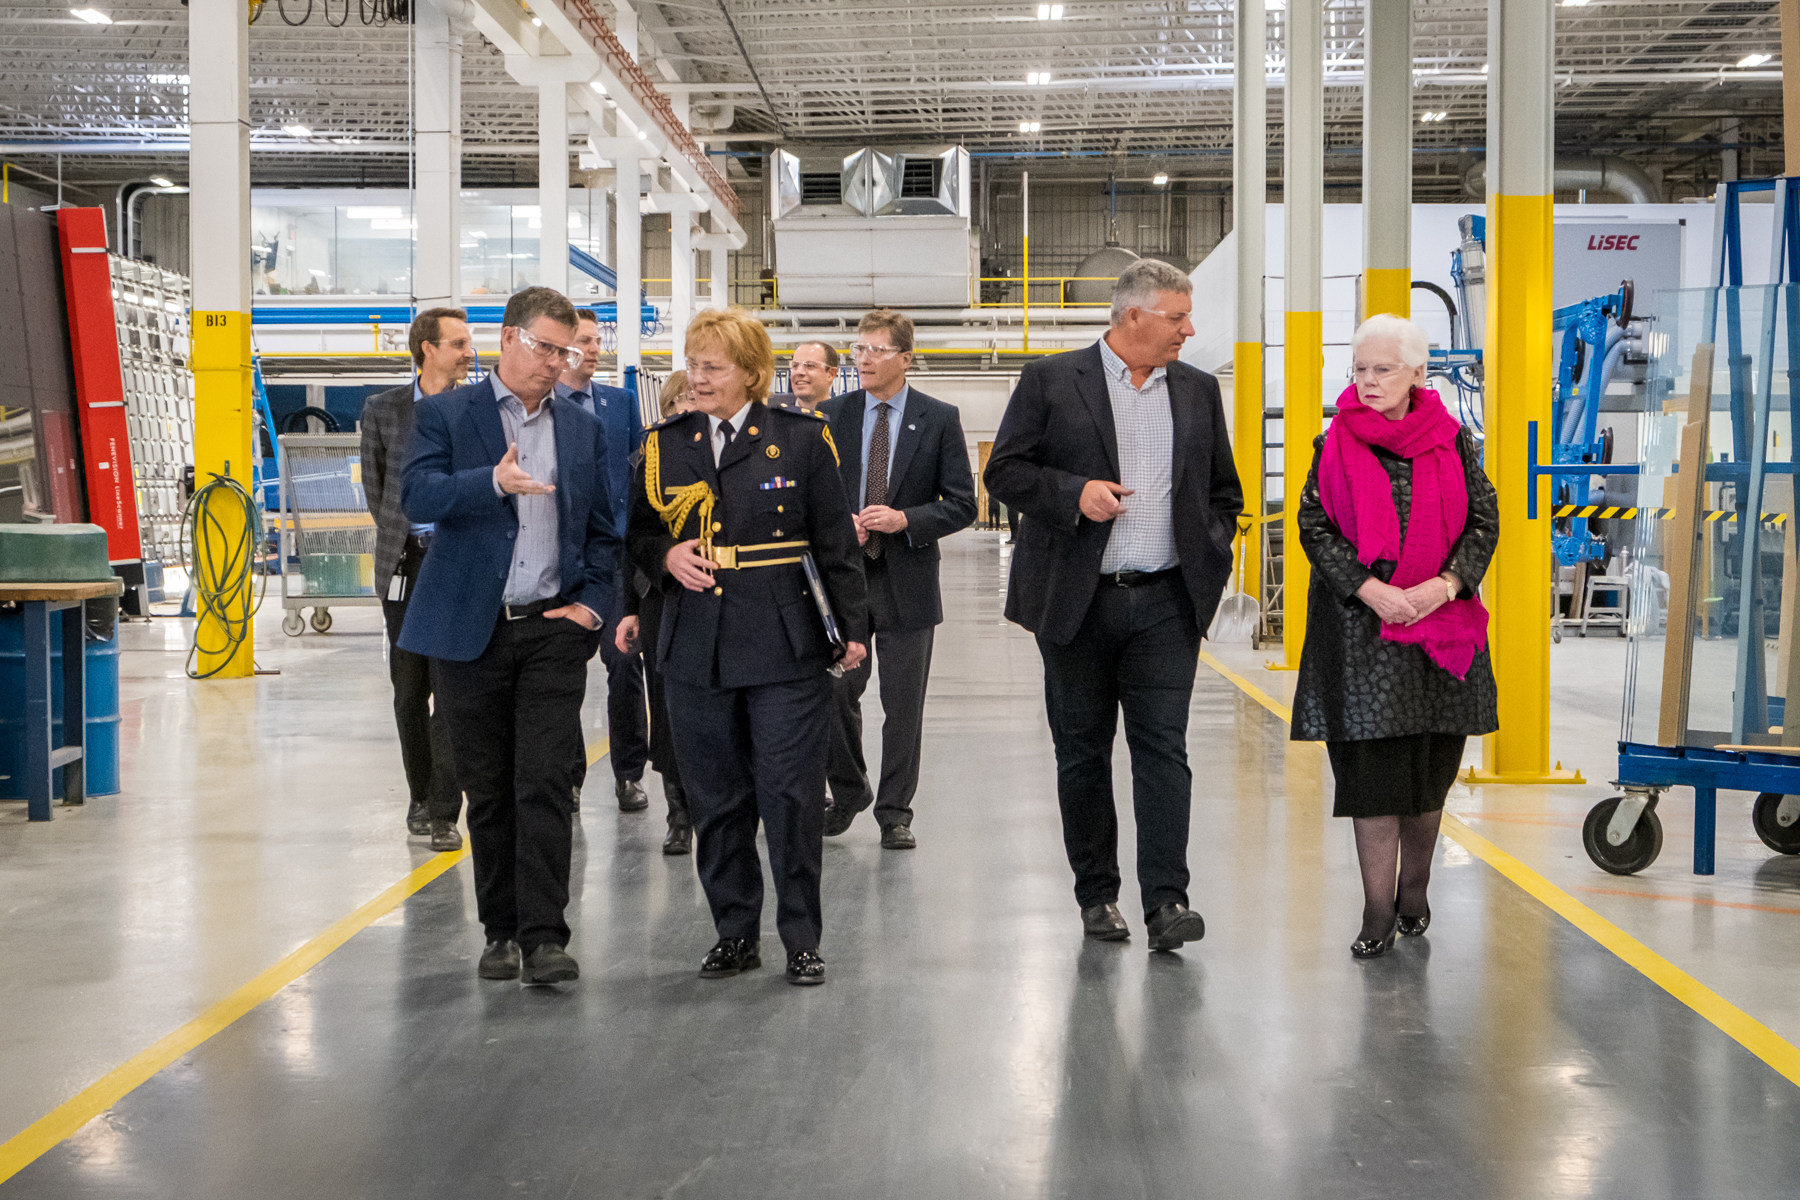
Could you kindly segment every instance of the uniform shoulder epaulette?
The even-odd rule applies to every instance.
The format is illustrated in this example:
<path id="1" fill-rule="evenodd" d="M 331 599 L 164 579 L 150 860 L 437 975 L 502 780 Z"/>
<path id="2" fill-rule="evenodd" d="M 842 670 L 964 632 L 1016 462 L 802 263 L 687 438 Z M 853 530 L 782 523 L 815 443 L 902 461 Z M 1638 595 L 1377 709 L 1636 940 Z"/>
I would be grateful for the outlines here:
<path id="1" fill-rule="evenodd" d="M 677 424 L 685 418 L 694 414 L 698 410 L 688 410 L 673 414 L 654 423 L 646 428 L 646 432 L 652 431 Z"/>
<path id="2" fill-rule="evenodd" d="M 826 415 L 814 409 L 806 408 L 797 404 L 784 404 L 769 405 L 771 412 L 783 413 L 792 416 L 822 421 L 827 420 Z"/>

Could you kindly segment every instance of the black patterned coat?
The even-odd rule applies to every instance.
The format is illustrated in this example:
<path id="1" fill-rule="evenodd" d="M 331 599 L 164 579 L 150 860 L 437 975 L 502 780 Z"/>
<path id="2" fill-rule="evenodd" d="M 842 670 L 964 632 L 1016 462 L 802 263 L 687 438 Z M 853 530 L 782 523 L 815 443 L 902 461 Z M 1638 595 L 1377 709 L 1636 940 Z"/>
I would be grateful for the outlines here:
<path id="1" fill-rule="evenodd" d="M 1421 646 L 1382 640 L 1378 616 L 1355 593 L 1371 574 L 1388 583 L 1398 563 L 1379 559 L 1370 567 L 1359 562 L 1355 546 L 1327 516 L 1317 487 L 1323 436 L 1315 439 L 1313 463 L 1300 498 L 1297 534 L 1313 571 L 1308 598 L 1306 635 L 1296 686 L 1291 733 L 1292 740 L 1356 741 L 1428 733 L 1478 735 L 1497 730 L 1496 691 L 1489 650 L 1477 651 L 1464 681 L 1432 663 Z M 1499 522 L 1496 494 L 1480 463 L 1473 441 L 1466 428 L 1456 437 L 1469 497 L 1467 522 L 1443 567 L 1463 581 L 1465 598 L 1480 586 L 1496 546 Z M 1377 447 L 1373 451 L 1390 477 L 1402 535 L 1406 531 L 1412 496 L 1411 462 Z"/>

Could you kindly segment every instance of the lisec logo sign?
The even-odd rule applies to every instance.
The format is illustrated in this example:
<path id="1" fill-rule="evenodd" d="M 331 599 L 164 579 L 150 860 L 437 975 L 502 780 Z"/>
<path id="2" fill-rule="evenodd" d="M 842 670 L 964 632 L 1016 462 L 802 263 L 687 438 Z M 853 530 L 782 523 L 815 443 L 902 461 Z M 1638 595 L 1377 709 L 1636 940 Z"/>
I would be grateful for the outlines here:
<path id="1" fill-rule="evenodd" d="M 1590 235 L 1586 249 L 1598 251 L 1634 251 L 1638 249 L 1640 235 Z"/>

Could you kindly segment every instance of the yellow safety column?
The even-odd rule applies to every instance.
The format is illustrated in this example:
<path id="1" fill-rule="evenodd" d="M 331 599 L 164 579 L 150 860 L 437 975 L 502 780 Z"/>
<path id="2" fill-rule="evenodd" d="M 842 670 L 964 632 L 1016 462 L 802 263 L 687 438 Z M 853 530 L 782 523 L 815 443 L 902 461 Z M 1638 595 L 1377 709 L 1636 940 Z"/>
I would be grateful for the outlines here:
<path id="1" fill-rule="evenodd" d="M 252 446 L 248 48 L 247 0 L 190 0 L 190 146 L 191 368 L 193 372 L 196 486 L 228 474 L 247 489 L 251 486 Z M 198 673 L 218 678 L 247 677 L 254 673 L 251 637 L 222 654 L 218 648 L 232 646 L 225 625 L 242 630 L 250 619 L 251 593 L 247 571 L 241 585 L 226 593 L 216 611 L 200 605 Z M 212 504 L 195 552 L 201 576 L 221 577 L 228 565 L 243 562 L 244 516 L 241 504 Z M 262 531 L 249 530 L 253 543 Z"/>
<path id="2" fill-rule="evenodd" d="M 1323 139 L 1323 0 L 1292 0 L 1288 7 L 1284 163 L 1285 261 L 1283 535 L 1283 668 L 1297 669 L 1303 645 L 1310 566 L 1299 543 L 1296 515 L 1299 496 L 1311 466 L 1314 441 L 1323 423 L 1322 264 Z"/>
<path id="3" fill-rule="evenodd" d="M 1487 187 L 1486 466 L 1499 495 L 1500 541 L 1483 589 L 1491 613 L 1490 648 L 1498 685 L 1499 731 L 1483 740 L 1483 766 L 1475 781 L 1529 783 L 1573 781 L 1572 773 L 1552 770 L 1549 743 L 1549 608 L 1552 564 L 1550 520 L 1527 520 L 1527 432 L 1530 421 L 1546 431 L 1551 417 L 1553 233 L 1553 0 L 1490 0 Z"/>
<path id="4" fill-rule="evenodd" d="M 1365 78 L 1363 96 L 1363 201 L 1364 245 L 1363 314 L 1389 313 L 1410 317 L 1410 210 L 1412 187 L 1412 0 L 1365 0 Z"/>
<path id="5" fill-rule="evenodd" d="M 1237 253 L 1235 327 L 1233 362 L 1234 417 L 1233 424 L 1234 459 L 1245 497 L 1245 512 L 1260 517 L 1263 510 L 1264 437 L 1263 338 L 1267 195 L 1266 14 L 1264 0 L 1240 0 L 1236 7 L 1234 125 L 1233 225 Z M 1246 570 L 1242 588 L 1260 600 L 1257 573 Z M 1255 546 L 1260 544 L 1260 530 L 1253 528 L 1245 537 Z M 1240 564 L 1248 552 L 1253 563 L 1257 551 L 1238 546 Z"/>

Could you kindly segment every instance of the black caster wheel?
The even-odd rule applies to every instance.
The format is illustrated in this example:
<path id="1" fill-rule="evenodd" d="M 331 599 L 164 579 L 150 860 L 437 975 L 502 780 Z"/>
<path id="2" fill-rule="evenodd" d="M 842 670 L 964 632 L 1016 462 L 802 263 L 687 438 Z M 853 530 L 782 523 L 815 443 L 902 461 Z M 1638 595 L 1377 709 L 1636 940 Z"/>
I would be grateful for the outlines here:
<path id="1" fill-rule="evenodd" d="M 1789 855 L 1800 854 L 1800 819 L 1794 820 L 1792 824 L 1782 826 L 1777 813 L 1784 796 L 1777 793 L 1761 793 L 1754 802 L 1752 815 L 1753 825 L 1758 836 L 1767 847 L 1779 853 Z"/>
<path id="2" fill-rule="evenodd" d="M 1553 625 L 1551 628 L 1551 636 L 1553 643 L 1558 644 L 1562 641 L 1562 631 L 1560 627 Z"/>
<path id="3" fill-rule="evenodd" d="M 1605 871 L 1619 875 L 1632 875 L 1648 867 L 1656 860 L 1662 847 L 1663 833 L 1660 821 L 1653 806 L 1645 808 L 1630 835 L 1623 844 L 1615 846 L 1607 840 L 1607 828 L 1624 797 L 1612 797 L 1598 804 L 1590 812 L 1583 824 L 1583 846 L 1591 860 Z"/>
<path id="4" fill-rule="evenodd" d="M 298 611 L 290 611 L 283 617 L 282 628 L 285 634 L 290 637 L 297 637 L 303 634 L 306 623 Z"/>
<path id="5" fill-rule="evenodd" d="M 325 633 L 331 628 L 333 620 L 329 610 L 324 608 L 315 608 L 312 613 L 311 620 L 312 627 L 316 632 Z"/>

